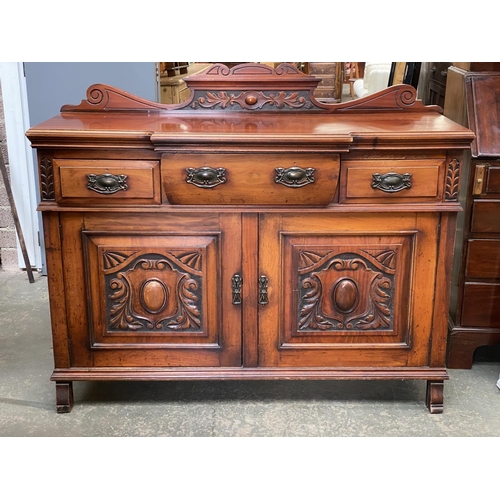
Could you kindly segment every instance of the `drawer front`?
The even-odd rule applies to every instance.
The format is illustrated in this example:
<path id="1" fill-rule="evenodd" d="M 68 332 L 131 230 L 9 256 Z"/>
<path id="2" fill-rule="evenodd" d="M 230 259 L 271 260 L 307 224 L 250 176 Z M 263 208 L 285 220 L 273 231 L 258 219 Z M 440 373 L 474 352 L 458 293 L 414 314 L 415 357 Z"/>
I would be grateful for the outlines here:
<path id="1" fill-rule="evenodd" d="M 101 204 L 160 204 L 159 175 L 159 161 L 121 160 L 74 160 L 58 159 L 54 161 L 56 184 L 55 200 L 61 204 L 86 204 L 90 202 Z"/>
<path id="2" fill-rule="evenodd" d="M 311 62 L 309 64 L 309 74 L 335 74 L 337 67 L 337 63 Z"/>
<path id="3" fill-rule="evenodd" d="M 342 174 L 340 194 L 340 201 L 347 203 L 377 203 L 423 202 L 433 202 L 440 201 L 442 197 L 442 181 L 441 177 L 444 173 L 443 165 L 444 159 L 406 160 L 379 159 L 381 160 L 347 160 L 342 163 Z"/>
<path id="4" fill-rule="evenodd" d="M 172 204 L 183 204 L 194 205 L 205 204 L 296 205 L 328 205 L 332 200 L 337 187 L 340 164 L 339 154 L 319 155 L 237 154 L 194 154 L 165 154 L 162 159 L 162 186 L 165 202 Z"/>
<path id="5" fill-rule="evenodd" d="M 322 78 L 318 85 L 318 87 L 332 87 L 332 89 L 335 85 L 335 78 L 333 77 L 328 76 L 323 78 Z"/>
<path id="6" fill-rule="evenodd" d="M 485 192 L 488 194 L 500 194 L 500 166 L 490 166 L 488 169 L 488 174 Z"/>
<path id="7" fill-rule="evenodd" d="M 463 305 L 461 325 L 465 327 L 500 327 L 500 284 L 484 283 L 465 283 L 464 290 Z"/>
<path id="8" fill-rule="evenodd" d="M 489 195 L 494 196 L 500 194 L 500 165 L 493 165 L 481 163 L 476 163 L 474 166 L 474 181 L 472 191 L 472 195 Z"/>
<path id="9" fill-rule="evenodd" d="M 471 232 L 493 233 L 500 232 L 500 201 L 491 201 L 475 200 L 472 207 Z"/>
<path id="10" fill-rule="evenodd" d="M 486 240 L 469 240 L 468 245 L 465 276 L 469 278 L 485 278 L 500 279 L 500 239 L 490 239 Z"/>
<path id="11" fill-rule="evenodd" d="M 315 98 L 334 98 L 335 96 L 335 88 L 333 87 L 319 86 L 314 90 L 314 94 Z"/>

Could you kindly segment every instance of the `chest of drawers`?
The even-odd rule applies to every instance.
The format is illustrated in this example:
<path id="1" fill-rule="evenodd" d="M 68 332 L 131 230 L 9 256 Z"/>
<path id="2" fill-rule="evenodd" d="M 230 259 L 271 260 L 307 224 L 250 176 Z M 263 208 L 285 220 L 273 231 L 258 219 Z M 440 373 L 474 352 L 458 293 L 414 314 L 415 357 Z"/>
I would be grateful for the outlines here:
<path id="1" fill-rule="evenodd" d="M 317 80 L 284 63 L 276 69 L 250 63 L 231 68 L 218 64 L 187 80 L 192 96 L 180 106 L 152 103 L 105 85 L 92 86 L 81 105 L 64 105 L 59 116 L 30 129 L 27 134 L 38 154 L 53 336 L 57 411 L 68 412 L 73 404 L 72 382 L 85 380 L 372 379 L 419 379 L 427 382 L 427 405 L 433 414 L 443 410 L 448 301 L 462 156 L 473 138 L 472 132 L 442 116 L 439 108 L 422 106 L 411 86 L 396 86 L 359 100 L 341 104 L 322 104 L 313 98 Z"/>
<path id="2" fill-rule="evenodd" d="M 451 325 L 448 352 L 448 364 L 450 368 L 468 369 L 472 367 L 475 350 L 481 346 L 500 344 L 500 151 L 499 114 L 500 72 L 470 72 L 465 77 L 466 102 L 469 125 L 476 135 L 472 145 L 470 159 L 467 163 L 467 180 L 464 199 L 464 215 L 463 230 L 460 235 L 462 251 L 458 256 L 456 297 L 452 302 L 450 321 Z"/>

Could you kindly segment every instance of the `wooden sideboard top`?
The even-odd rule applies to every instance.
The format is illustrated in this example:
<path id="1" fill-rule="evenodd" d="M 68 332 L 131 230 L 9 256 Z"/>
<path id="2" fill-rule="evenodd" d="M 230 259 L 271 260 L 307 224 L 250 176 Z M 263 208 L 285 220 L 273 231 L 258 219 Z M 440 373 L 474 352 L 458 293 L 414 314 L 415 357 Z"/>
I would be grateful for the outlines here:
<path id="1" fill-rule="evenodd" d="M 245 64 L 230 69 L 220 64 L 209 66 L 203 73 L 186 80 L 191 90 L 191 98 L 179 105 L 166 105 L 148 101 L 110 86 L 97 84 L 88 89 L 87 98 L 78 105 L 64 105 L 59 115 L 30 129 L 27 134 L 34 147 L 51 146 L 59 140 L 83 147 L 87 138 L 116 146 L 125 140 L 151 148 L 174 142 L 216 143 L 223 135 L 226 142 L 237 144 L 247 143 L 264 147 L 266 143 L 291 144 L 319 144 L 328 149 L 345 150 L 362 145 L 375 149 L 387 143 L 397 144 L 398 149 L 407 145 L 418 147 L 468 148 L 474 137 L 472 132 L 443 116 L 439 106 L 425 106 L 416 97 L 416 90 L 408 85 L 397 85 L 361 99 L 338 104 L 325 104 L 316 100 L 312 94 L 318 80 L 304 74 L 291 65 L 283 64 L 274 70 L 265 65 Z"/>

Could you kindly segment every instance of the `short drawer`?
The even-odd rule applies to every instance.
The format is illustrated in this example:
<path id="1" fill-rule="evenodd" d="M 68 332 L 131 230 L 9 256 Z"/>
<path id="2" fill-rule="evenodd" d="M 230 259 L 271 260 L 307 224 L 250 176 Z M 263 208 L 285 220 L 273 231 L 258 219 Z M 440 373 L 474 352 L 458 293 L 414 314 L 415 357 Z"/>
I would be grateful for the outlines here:
<path id="1" fill-rule="evenodd" d="M 318 84 L 318 86 L 319 88 L 324 87 L 332 87 L 332 89 L 335 85 L 335 77 L 325 77 L 321 79 L 321 80 Z"/>
<path id="2" fill-rule="evenodd" d="M 495 196 L 500 194 L 500 165 L 495 165 L 480 163 L 474 163 L 474 180 L 472 192 L 473 195 L 491 195 Z"/>
<path id="3" fill-rule="evenodd" d="M 485 278 L 500 279 L 500 239 L 488 239 L 482 240 L 478 239 L 476 240 L 469 240 L 468 244 L 467 253 L 465 275 L 469 278 Z"/>
<path id="4" fill-rule="evenodd" d="M 500 327 L 500 284 L 486 283 L 465 283 L 462 307 L 461 326 L 466 327 Z"/>
<path id="5" fill-rule="evenodd" d="M 314 154 L 301 155 L 259 154 L 249 153 L 242 154 L 175 154 L 165 153 L 162 158 L 162 185 L 164 201 L 173 204 L 211 204 L 290 205 L 328 205 L 332 200 L 337 187 L 340 164 L 339 154 L 318 155 Z"/>
<path id="6" fill-rule="evenodd" d="M 500 166 L 490 166 L 488 170 L 488 177 L 485 190 L 486 194 L 500 194 Z"/>
<path id="7" fill-rule="evenodd" d="M 75 204 L 80 205 L 89 203 L 106 204 L 160 204 L 160 195 L 159 162 L 142 160 L 86 160 L 56 159 L 54 163 L 56 185 L 55 192 L 55 200 L 61 204 Z"/>
<path id="8" fill-rule="evenodd" d="M 382 159 L 378 160 L 346 160 L 342 162 L 342 173 L 340 193 L 340 201 L 346 203 L 388 203 L 413 202 L 432 202 L 441 201 L 442 195 L 442 178 L 444 174 L 443 159 L 405 160 Z"/>
<path id="9" fill-rule="evenodd" d="M 471 232 L 486 233 L 496 233 L 500 232 L 500 200 L 496 201 L 492 201 L 474 200 L 472 208 L 471 227 Z"/>

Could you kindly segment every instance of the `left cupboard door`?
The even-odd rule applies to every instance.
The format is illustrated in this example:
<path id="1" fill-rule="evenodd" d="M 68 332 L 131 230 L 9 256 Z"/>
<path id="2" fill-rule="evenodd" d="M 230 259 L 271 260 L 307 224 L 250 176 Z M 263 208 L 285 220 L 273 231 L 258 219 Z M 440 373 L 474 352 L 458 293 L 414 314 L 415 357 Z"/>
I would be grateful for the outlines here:
<path id="1" fill-rule="evenodd" d="M 240 214 L 195 213 L 169 214 L 97 213 L 60 213 L 61 255 L 63 265 L 70 366 L 75 367 L 197 367 L 241 366 L 241 306 L 233 296 L 233 277 L 241 274 L 241 218 Z"/>

